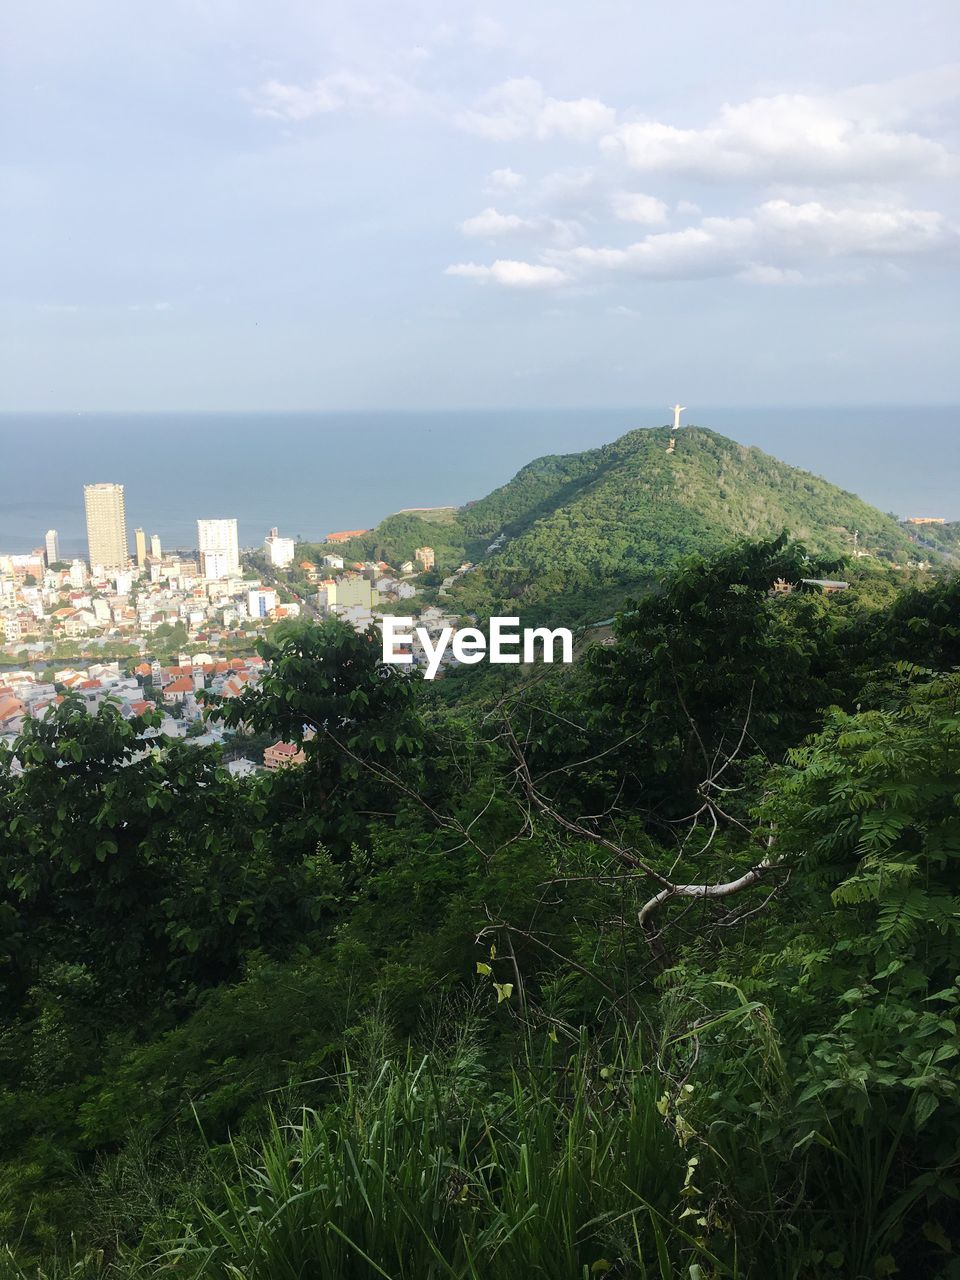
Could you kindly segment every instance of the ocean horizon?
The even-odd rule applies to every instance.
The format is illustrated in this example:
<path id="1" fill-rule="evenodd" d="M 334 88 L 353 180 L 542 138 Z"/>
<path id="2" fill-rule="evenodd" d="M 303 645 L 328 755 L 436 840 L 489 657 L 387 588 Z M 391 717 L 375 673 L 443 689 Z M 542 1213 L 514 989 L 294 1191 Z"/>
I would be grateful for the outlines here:
<path id="1" fill-rule="evenodd" d="M 95 413 L 5 412 L 0 415 L 0 553 L 22 553 L 42 544 L 45 529 L 57 528 L 64 555 L 85 555 L 83 484 L 104 481 L 124 483 L 129 532 L 140 526 L 170 548 L 195 545 L 197 517 L 236 516 L 242 546 L 258 545 L 272 525 L 286 535 L 317 541 L 330 530 L 368 527 L 400 508 L 463 505 L 508 481 L 523 465 L 544 454 L 576 452 L 602 445 L 637 427 L 656 427 L 672 420 L 666 409 L 637 408 L 388 411 Z M 683 421 L 714 430 L 816 474 L 900 518 L 921 514 L 960 520 L 960 406 L 693 407 Z"/>

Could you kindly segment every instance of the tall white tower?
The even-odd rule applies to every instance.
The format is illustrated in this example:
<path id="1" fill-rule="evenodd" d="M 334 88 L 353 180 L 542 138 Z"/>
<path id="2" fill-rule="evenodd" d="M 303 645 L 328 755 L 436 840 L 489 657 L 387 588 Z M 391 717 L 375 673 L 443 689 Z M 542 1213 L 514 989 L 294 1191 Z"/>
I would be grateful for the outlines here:
<path id="1" fill-rule="evenodd" d="M 202 519 L 197 521 L 198 535 L 198 546 L 201 574 L 211 580 L 227 578 L 238 574 L 240 569 L 237 523 L 236 519 Z"/>
<path id="2" fill-rule="evenodd" d="M 125 515 L 124 485 L 112 483 L 98 483 L 84 485 L 84 494 L 89 558 L 91 569 L 96 565 L 105 568 L 126 568 L 128 555 Z"/>
<path id="3" fill-rule="evenodd" d="M 47 565 L 49 566 L 60 561 L 59 536 L 58 531 L 54 529 L 49 529 L 45 535 L 45 553 Z"/>

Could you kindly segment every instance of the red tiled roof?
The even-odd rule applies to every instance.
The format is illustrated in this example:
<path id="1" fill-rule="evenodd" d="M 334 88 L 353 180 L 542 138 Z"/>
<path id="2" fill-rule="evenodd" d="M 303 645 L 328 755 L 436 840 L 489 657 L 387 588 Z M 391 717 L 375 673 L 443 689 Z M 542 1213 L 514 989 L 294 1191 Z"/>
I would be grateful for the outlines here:
<path id="1" fill-rule="evenodd" d="M 16 718 L 23 714 L 24 710 L 24 704 L 17 698 L 10 696 L 0 699 L 0 722 Z"/>
<path id="2" fill-rule="evenodd" d="M 358 536 L 365 534 L 369 530 L 365 529 L 353 529 L 355 530 L 337 531 L 328 533 L 325 540 L 328 543 L 334 543 L 342 541 L 346 541 Z"/>

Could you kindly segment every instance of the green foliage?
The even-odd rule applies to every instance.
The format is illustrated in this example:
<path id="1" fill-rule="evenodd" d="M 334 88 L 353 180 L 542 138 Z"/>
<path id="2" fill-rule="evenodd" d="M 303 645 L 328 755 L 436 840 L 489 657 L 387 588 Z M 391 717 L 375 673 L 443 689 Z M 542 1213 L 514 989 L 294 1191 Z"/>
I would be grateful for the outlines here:
<path id="1" fill-rule="evenodd" d="M 835 710 L 812 743 L 791 753 L 792 768 L 765 807 L 765 816 L 776 825 L 785 856 L 801 860 L 806 881 L 829 892 L 833 910 L 824 917 L 816 952 L 808 964 L 807 985 L 821 985 L 826 981 L 841 1004 L 842 1014 L 811 1041 L 811 1089 L 829 1097 L 830 1106 L 849 1105 L 862 1122 L 866 1108 L 885 1106 L 892 1116 L 910 1111 L 916 1128 L 924 1127 L 942 1102 L 954 1109 L 960 1097 L 954 1075 L 960 1040 L 952 1014 L 956 1007 L 960 952 L 960 675 L 912 683 L 898 708 L 847 715 Z M 959 1124 L 949 1140 L 960 1145 Z"/>
<path id="2" fill-rule="evenodd" d="M 825 481 L 702 428 L 688 428 L 678 434 L 674 453 L 665 451 L 671 433 L 666 428 L 631 432 L 608 446 L 569 457 L 541 459 L 522 470 L 507 486 L 461 513 L 464 528 L 488 540 L 501 531 L 508 537 L 505 545 L 459 588 L 464 607 L 489 614 L 504 599 L 558 617 L 597 620 L 605 615 L 595 607 L 646 585 L 659 573 L 694 553 L 709 554 L 739 538 L 770 538 L 786 527 L 815 552 L 835 559 L 853 549 L 853 531 L 860 530 L 860 544 L 884 561 L 905 560 L 914 552 L 896 521 Z"/>
<path id="3" fill-rule="evenodd" d="M 885 564 L 917 559 L 917 549 L 896 520 L 823 480 L 703 428 L 685 428 L 676 438 L 675 451 L 667 453 L 670 429 L 636 430 L 605 446 L 578 454 L 542 457 L 522 468 L 509 483 L 438 522 L 409 512 L 390 516 L 367 534 L 333 547 L 303 545 L 297 552 L 315 558 L 332 549 L 352 560 L 383 559 L 395 565 L 411 557 L 419 544 L 435 547 L 439 569 L 450 571 L 467 558 L 478 565 L 453 590 L 457 610 L 486 616 L 509 609 L 535 620 L 550 618 L 569 623 L 594 622 L 611 615 L 629 593 L 648 589 L 665 569 L 673 569 L 691 554 L 711 554 L 739 539 L 769 539 L 786 527 L 815 553 L 835 559 L 854 550 L 854 532 L 859 531 L 859 546 L 877 558 L 863 564 Z M 487 557 L 487 547 L 503 537 L 501 548 Z"/>
<path id="4" fill-rule="evenodd" d="M 250 1173 L 226 1179 L 213 1204 L 201 1203 L 191 1228 L 176 1241 L 177 1269 L 197 1277 L 270 1276 L 285 1273 L 351 1277 L 398 1276 L 498 1280 L 523 1275 L 597 1275 L 604 1267 L 639 1276 L 659 1274 L 657 1247 L 712 1266 L 712 1252 L 678 1224 L 686 1160 L 656 1111 L 656 1077 L 640 1068 L 639 1044 L 609 1045 L 604 1067 L 582 1043 L 570 1054 L 547 1052 L 542 1066 L 517 1071 L 498 1088 L 471 1037 L 460 1034 L 443 1055 L 389 1057 L 389 1044 L 377 1043 L 370 1063 L 348 1061 L 336 1103 L 321 1113 L 306 1111 L 285 1126 L 273 1125 L 258 1153 L 235 1147 L 236 1167 Z"/>
<path id="5" fill-rule="evenodd" d="M 611 644 L 598 644 L 575 667 L 431 687 L 381 663 L 379 637 L 334 623 L 278 625 L 259 646 L 267 664 L 260 686 L 209 710 L 262 745 L 282 738 L 303 747 L 305 764 L 238 782 L 215 751 L 157 737 L 155 715 L 126 721 L 108 704 L 94 718 L 70 697 L 0 755 L 0 1075 L 2 1277 L 131 1277 L 443 1276 L 808 1277 L 949 1276 L 960 1241 L 959 1031 L 960 677 L 955 673 L 957 582 L 946 578 L 895 593 L 890 574 L 856 565 L 849 592 L 770 594 L 772 582 L 834 573 L 836 564 L 779 534 L 685 560 L 617 617 Z M 693 431 L 669 457 L 653 432 L 623 446 L 598 479 L 595 461 L 552 460 L 458 517 L 478 541 L 509 522 L 516 543 L 608 481 L 635 456 L 650 462 L 649 480 L 717 458 L 738 474 L 766 464 Z M 762 852 L 771 863 L 729 897 L 666 896 L 652 932 L 635 922 L 664 877 L 716 886 L 756 867 Z M 791 473 L 775 506 L 821 493 Z"/>
<path id="6" fill-rule="evenodd" d="M 773 593 L 771 587 L 780 578 L 791 584 L 836 570 L 837 565 L 810 557 L 804 547 L 781 536 L 772 540 L 740 544 L 712 558 L 694 557 L 664 582 L 662 590 L 628 606 L 616 621 L 616 647 L 594 647 L 587 660 L 590 676 L 589 695 L 605 728 L 617 724 L 624 737 L 638 738 L 631 753 L 631 786 L 652 804 L 667 805 L 674 813 L 690 811 L 698 786 L 724 758 L 740 750 L 742 758 L 758 752 L 776 759 L 815 726 L 819 712 L 851 691 L 851 674 L 840 656 L 838 634 L 846 615 L 818 592 Z M 729 786 L 740 770 L 737 762 L 725 780 Z"/>
<path id="7" fill-rule="evenodd" d="M 325 554 L 334 553 L 342 556 L 346 562 L 355 561 L 382 560 L 396 567 L 406 560 L 413 560 L 416 548 L 426 545 L 434 548 L 438 567 L 449 569 L 457 568 L 467 556 L 464 532 L 451 509 L 448 520 L 429 519 L 413 513 L 401 513 L 389 516 L 367 533 L 342 543 L 328 544 L 299 544 L 297 550 L 297 560 L 305 558 L 318 561 Z"/>
<path id="8" fill-rule="evenodd" d="M 382 662 L 379 634 L 373 627 L 359 635 L 348 625 L 332 619 L 318 625 L 300 621 L 279 625 L 257 648 L 269 665 L 258 687 L 224 703 L 210 697 L 211 714 L 229 726 L 257 734 L 269 732 L 304 749 L 308 761 L 291 787 L 318 786 L 321 796 L 349 786 L 353 804 L 329 806 L 325 821 L 309 816 L 318 837 L 344 852 L 367 825 L 356 812 L 365 808 L 365 798 L 382 793 L 385 775 L 392 779 L 417 772 L 416 762 L 423 747 L 423 730 L 418 711 L 420 682 Z"/>
<path id="9" fill-rule="evenodd" d="M 0 760 L 0 906 L 3 982 L 14 1007 L 47 965 L 80 962 L 99 978 L 111 1000 L 138 999 L 159 985 L 216 980 L 232 968 L 243 951 L 266 944 L 291 910 L 302 920 L 297 904 L 303 873 L 284 851 L 263 848 L 256 830 L 264 799 L 254 790 L 241 788 L 220 770 L 217 753 L 153 737 L 159 713 L 124 720 L 115 706 L 105 703 L 93 717 L 78 699 L 68 698 L 45 720 L 28 720 L 10 752 Z"/>

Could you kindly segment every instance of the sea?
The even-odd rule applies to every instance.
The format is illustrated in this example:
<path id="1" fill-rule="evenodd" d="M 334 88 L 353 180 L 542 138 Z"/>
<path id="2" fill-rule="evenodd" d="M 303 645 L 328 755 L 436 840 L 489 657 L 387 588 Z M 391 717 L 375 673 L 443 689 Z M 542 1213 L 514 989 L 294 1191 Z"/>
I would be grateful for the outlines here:
<path id="1" fill-rule="evenodd" d="M 508 481 L 522 465 L 544 454 L 576 452 L 610 442 L 631 429 L 664 425 L 673 419 L 663 408 L 591 409 L 199 413 L 0 413 L 0 553 L 22 553 L 41 545 L 47 528 L 58 529 L 62 556 L 85 555 L 83 484 L 104 481 L 124 483 L 129 528 L 158 533 L 165 548 L 195 547 L 197 518 L 237 517 L 241 546 L 258 546 L 272 526 L 286 536 L 318 540 L 329 531 L 364 528 L 403 508 L 461 505 Z M 715 407 L 691 405 L 683 420 L 712 429 L 813 472 L 900 518 L 921 515 L 960 519 L 960 407 Z"/>

